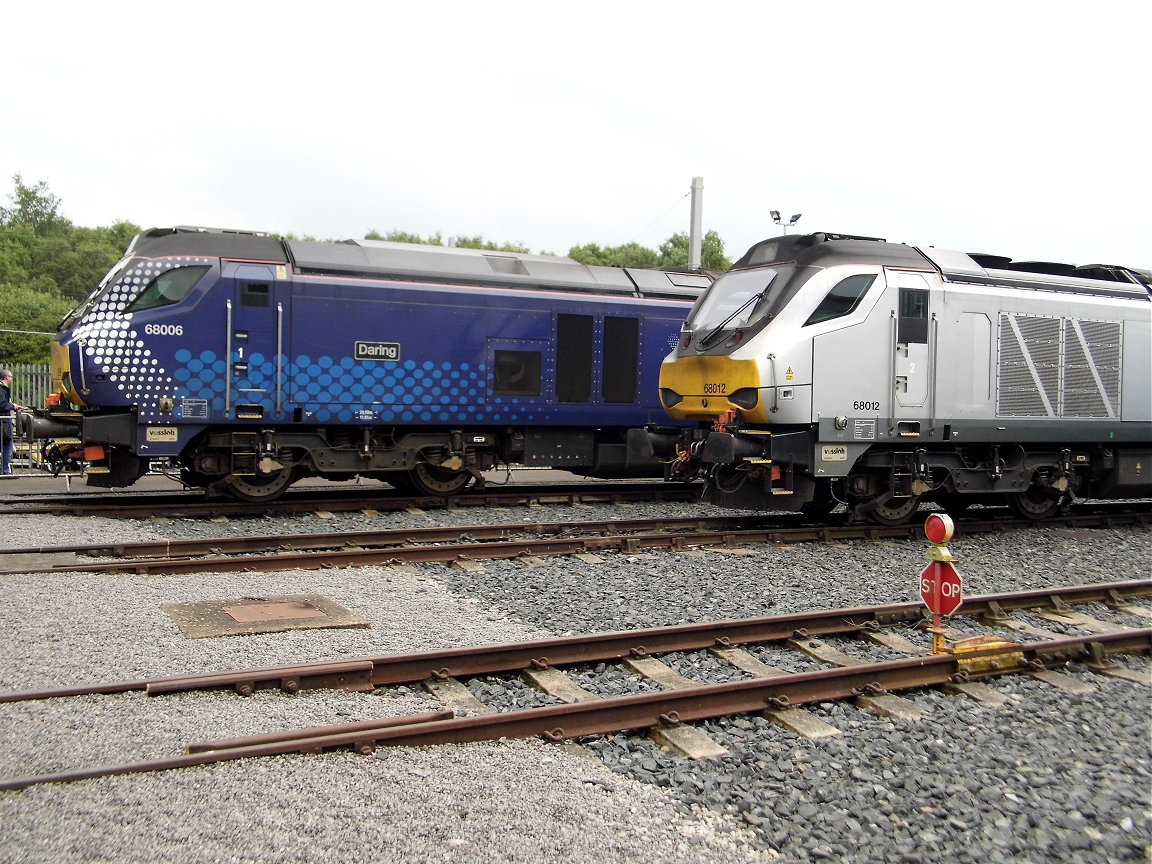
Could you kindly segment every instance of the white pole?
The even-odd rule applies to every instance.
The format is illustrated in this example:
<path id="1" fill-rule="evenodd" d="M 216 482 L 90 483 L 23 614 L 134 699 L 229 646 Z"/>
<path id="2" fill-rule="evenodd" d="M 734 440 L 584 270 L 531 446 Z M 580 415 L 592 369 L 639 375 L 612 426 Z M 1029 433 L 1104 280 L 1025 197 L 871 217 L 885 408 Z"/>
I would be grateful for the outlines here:
<path id="1" fill-rule="evenodd" d="M 691 219 L 689 241 L 689 268 L 696 271 L 701 268 L 702 248 L 702 211 L 703 181 L 702 177 L 693 177 L 691 188 Z"/>

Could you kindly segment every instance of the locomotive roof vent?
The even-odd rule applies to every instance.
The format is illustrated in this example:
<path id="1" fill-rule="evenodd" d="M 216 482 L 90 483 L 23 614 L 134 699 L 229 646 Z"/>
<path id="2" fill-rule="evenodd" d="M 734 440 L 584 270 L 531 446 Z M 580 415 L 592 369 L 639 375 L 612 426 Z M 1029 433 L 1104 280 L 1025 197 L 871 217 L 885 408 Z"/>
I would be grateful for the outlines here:
<path id="1" fill-rule="evenodd" d="M 129 247 L 128 254 L 155 258 L 169 256 L 197 256 L 246 259 L 251 260 L 284 263 L 288 260 L 282 242 L 273 236 L 263 232 L 235 230 L 182 225 L 168 228 L 153 228 L 145 230 L 138 234 Z"/>
<path id="2" fill-rule="evenodd" d="M 268 232 L 239 229 L 229 229 L 199 226 L 179 225 L 173 228 L 163 229 L 150 229 L 148 233 L 157 236 L 161 234 L 176 233 L 198 233 L 221 234 L 231 234 L 264 237 L 273 236 Z"/>
<path id="3" fill-rule="evenodd" d="M 1010 261 L 1007 265 L 1002 265 L 999 269 L 1052 275 L 1067 276 L 1076 275 L 1076 269 L 1073 265 L 1051 262 L 1029 261 Z"/>
<path id="4" fill-rule="evenodd" d="M 1138 270 L 1120 266 L 1095 264 L 1079 266 L 1056 262 L 1032 261 L 1015 261 L 1008 257 L 981 253 L 969 253 L 926 247 L 917 250 L 935 265 L 946 280 L 1007 287 L 1124 297 L 1147 298 L 1150 279 Z"/>
<path id="5" fill-rule="evenodd" d="M 488 262 L 494 272 L 503 274 L 514 275 L 528 275 L 528 271 L 523 262 L 514 257 L 508 256 L 501 256 L 485 255 L 484 257 Z"/>

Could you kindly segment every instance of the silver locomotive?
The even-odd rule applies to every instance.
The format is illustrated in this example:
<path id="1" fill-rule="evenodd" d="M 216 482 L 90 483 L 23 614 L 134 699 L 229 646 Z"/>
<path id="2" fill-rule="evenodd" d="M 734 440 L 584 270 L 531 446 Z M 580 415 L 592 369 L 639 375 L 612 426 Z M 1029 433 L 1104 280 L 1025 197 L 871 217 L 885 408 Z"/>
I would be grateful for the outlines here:
<path id="1" fill-rule="evenodd" d="M 660 373 L 660 399 L 675 419 L 698 421 L 698 427 L 674 439 L 654 434 L 643 445 L 671 453 L 667 474 L 672 479 L 706 478 L 706 499 L 721 506 L 825 512 L 844 502 L 856 516 L 887 524 L 900 524 L 928 499 L 954 510 L 975 502 L 1006 502 L 1033 519 L 1049 517 L 1073 497 L 1144 497 L 1152 493 L 1152 273 L 1127 267 L 1020 262 L 999 256 L 942 251 L 847 235 L 813 234 L 771 238 L 755 245 L 698 299 Z"/>

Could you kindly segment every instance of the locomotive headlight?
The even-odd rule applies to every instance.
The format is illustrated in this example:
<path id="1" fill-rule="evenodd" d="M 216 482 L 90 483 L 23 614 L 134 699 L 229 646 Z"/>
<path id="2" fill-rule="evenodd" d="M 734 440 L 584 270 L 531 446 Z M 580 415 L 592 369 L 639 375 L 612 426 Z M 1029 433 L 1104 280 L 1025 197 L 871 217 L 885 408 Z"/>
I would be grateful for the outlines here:
<path id="1" fill-rule="evenodd" d="M 681 323 L 680 338 L 678 344 L 679 349 L 683 350 L 689 347 L 693 340 L 694 332 L 688 325 L 687 321 Z"/>
<path id="2" fill-rule="evenodd" d="M 683 396 L 668 388 L 660 388 L 659 392 L 662 403 L 667 407 L 671 407 L 683 401 Z"/>
<path id="3" fill-rule="evenodd" d="M 848 417 L 841 415 L 839 415 L 834 418 L 834 428 L 841 431 L 847 428 L 848 422 Z"/>
<path id="4" fill-rule="evenodd" d="M 758 401 L 758 390 L 755 388 L 742 388 L 735 391 L 727 397 L 730 402 L 745 410 L 750 410 L 755 407 Z"/>

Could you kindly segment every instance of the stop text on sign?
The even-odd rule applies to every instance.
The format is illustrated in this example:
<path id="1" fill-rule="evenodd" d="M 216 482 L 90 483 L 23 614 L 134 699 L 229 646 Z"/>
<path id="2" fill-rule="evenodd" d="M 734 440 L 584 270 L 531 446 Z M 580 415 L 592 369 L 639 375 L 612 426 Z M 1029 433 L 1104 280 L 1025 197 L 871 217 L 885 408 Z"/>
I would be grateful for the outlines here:
<path id="1" fill-rule="evenodd" d="M 950 561 L 930 561 L 920 575 L 920 594 L 929 611 L 934 614 L 947 616 L 953 614 L 963 602 L 963 584 L 959 573 Z"/>

